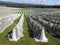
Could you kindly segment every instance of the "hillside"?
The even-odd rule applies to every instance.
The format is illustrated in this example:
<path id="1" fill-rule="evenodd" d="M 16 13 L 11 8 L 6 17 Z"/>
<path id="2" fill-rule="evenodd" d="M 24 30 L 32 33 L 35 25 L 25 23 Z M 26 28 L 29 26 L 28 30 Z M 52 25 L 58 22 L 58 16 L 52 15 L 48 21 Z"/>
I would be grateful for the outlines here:
<path id="1" fill-rule="evenodd" d="M 40 8 L 60 8 L 60 5 L 40 5 L 42 4 L 38 5 L 25 3 L 18 3 L 10 2 L 0 1 L 0 6 L 3 5 L 9 7 L 18 7 L 27 8 L 31 7 Z"/>

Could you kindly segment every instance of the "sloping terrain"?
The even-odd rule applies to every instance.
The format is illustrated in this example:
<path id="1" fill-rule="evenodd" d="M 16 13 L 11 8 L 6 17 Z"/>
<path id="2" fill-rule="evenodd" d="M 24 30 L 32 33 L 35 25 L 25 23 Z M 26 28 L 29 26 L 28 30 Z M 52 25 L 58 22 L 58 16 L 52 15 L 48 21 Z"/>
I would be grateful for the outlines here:
<path id="1" fill-rule="evenodd" d="M 5 31 L 3 33 L 0 33 L 0 45 L 60 45 L 60 38 L 56 37 L 52 35 L 51 32 L 48 32 L 49 31 L 48 29 L 45 29 L 45 33 L 46 33 L 45 35 L 46 35 L 47 38 L 48 38 L 48 42 L 47 43 L 37 42 L 34 40 L 34 38 L 33 38 L 33 33 L 29 27 L 27 20 L 26 20 L 26 16 L 31 16 L 31 17 L 34 17 L 33 19 L 35 20 L 36 22 L 41 23 L 41 20 L 38 20 L 38 19 L 42 19 L 43 16 L 43 20 L 45 20 L 46 21 L 46 19 L 48 19 L 48 18 L 50 19 L 49 17 L 51 16 L 51 21 L 50 22 L 52 22 L 52 19 L 57 19 L 58 22 L 58 19 L 60 19 L 60 18 L 57 18 L 58 17 L 60 16 L 60 9 L 54 8 L 53 9 L 52 8 L 51 9 L 50 8 L 24 8 L 24 9 L 20 8 L 15 10 L 15 8 L 13 8 L 12 10 L 10 8 L 6 7 L 4 8 L 2 7 L 3 8 L 2 11 L 0 11 L 1 13 L 0 13 L 0 17 L 3 17 L 6 16 L 6 15 L 3 14 L 24 14 L 24 22 L 23 22 L 23 28 L 24 28 L 23 34 L 24 33 L 24 37 L 21 38 L 20 40 L 17 41 L 17 42 L 14 42 L 13 41 L 12 42 L 8 40 L 8 37 L 7 37 L 9 33 L 11 33 L 12 30 L 16 25 L 19 22 L 20 17 L 19 17 L 13 22 L 12 25 L 11 25 L 5 29 Z M 42 24 L 44 24 L 42 20 Z M 53 18 L 53 17 L 56 17 L 56 18 Z M 57 24 L 56 22 L 55 23 Z M 59 30 L 58 30 L 59 33 Z M 29 10 L 27 11 L 27 10 Z M 17 11 L 15 12 L 15 11 Z M 34 16 L 36 16 L 34 17 Z M 47 18 L 45 19 L 45 18 Z M 54 31 L 56 31 L 54 30 Z M 1 9 L 1 8 L 0 9 Z M 8 9 L 8 10 L 7 10 Z M 14 9 L 14 10 L 13 10 Z M 10 10 L 10 11 L 9 10 Z M 13 10 L 13 11 L 12 11 Z M 6 11 L 6 12 L 5 12 Z M 1 15 L 2 14 L 2 15 Z M 35 18 L 36 17 L 36 18 Z M 36 19 L 37 19 L 37 20 Z M 54 22 L 53 22 L 54 23 Z M 58 23 L 59 24 L 59 23 Z M 59 28 L 60 29 L 60 28 Z M 48 31 L 47 30 L 48 30 Z"/>
<path id="2" fill-rule="evenodd" d="M 48 8 L 49 9 L 44 8 L 44 10 L 42 7 L 41 9 L 37 10 L 39 9 L 35 10 L 37 9 L 31 9 L 33 10 L 31 14 L 30 15 L 31 19 L 32 18 L 40 24 L 46 28 L 44 29 L 46 29 L 52 34 L 55 36 L 60 37 L 60 10 L 59 12 L 60 9 L 54 8 L 56 9 Z"/>

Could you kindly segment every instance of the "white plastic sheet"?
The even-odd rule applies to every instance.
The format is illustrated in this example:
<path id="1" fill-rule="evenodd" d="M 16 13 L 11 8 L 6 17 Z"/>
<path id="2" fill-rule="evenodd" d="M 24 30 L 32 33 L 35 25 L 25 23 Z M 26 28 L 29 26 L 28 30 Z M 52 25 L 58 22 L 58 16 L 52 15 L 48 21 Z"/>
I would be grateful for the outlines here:
<path id="1" fill-rule="evenodd" d="M 23 34 L 23 27 L 24 15 L 22 15 L 17 25 L 13 28 L 12 35 L 11 34 L 12 38 L 10 38 L 8 37 L 10 41 L 18 41 L 21 37 L 25 36 Z"/>
<path id="2" fill-rule="evenodd" d="M 0 18 L 0 33 L 2 33 L 6 28 L 12 24 L 14 20 L 18 18 L 20 15 L 21 14 L 8 14 L 8 15 Z"/>

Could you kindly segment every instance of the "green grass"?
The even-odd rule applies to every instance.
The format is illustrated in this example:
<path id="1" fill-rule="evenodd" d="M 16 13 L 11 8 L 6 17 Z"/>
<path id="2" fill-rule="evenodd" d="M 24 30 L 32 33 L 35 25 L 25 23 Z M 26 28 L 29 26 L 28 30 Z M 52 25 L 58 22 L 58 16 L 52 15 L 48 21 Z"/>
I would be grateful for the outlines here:
<path id="1" fill-rule="evenodd" d="M 20 43 L 21 42 L 26 45 L 31 44 L 33 44 L 35 42 L 34 39 L 29 36 L 29 30 L 26 19 L 24 19 L 23 28 L 24 28 L 24 32 L 22 33 L 24 33 L 24 37 L 20 39 Z"/>
<path id="2" fill-rule="evenodd" d="M 29 31 L 30 30 L 27 24 L 26 18 L 25 20 L 24 18 L 23 29 L 24 27 L 24 31 L 23 34 L 24 32 L 24 37 L 20 39 L 17 43 L 17 45 L 60 45 L 60 39 L 58 38 L 53 37 L 51 34 L 46 31 L 45 30 L 46 34 L 46 35 L 49 40 L 50 41 L 46 43 L 38 42 L 35 41 L 34 38 L 31 37 Z M 31 35 L 32 35 L 32 34 L 31 33 Z"/>
<path id="3" fill-rule="evenodd" d="M 13 27 L 17 24 L 20 18 L 20 17 L 14 21 L 14 23 L 7 28 L 6 28 L 4 32 L 0 34 L 0 45 L 60 45 L 60 38 L 56 38 L 51 35 L 51 34 L 46 31 L 45 30 L 46 34 L 47 38 L 48 38 L 49 42 L 45 43 L 40 42 L 36 42 L 33 37 L 29 36 L 33 34 L 29 32 L 30 29 L 29 28 L 25 17 L 24 16 L 24 21 L 23 25 L 24 31 L 23 30 L 24 36 L 25 37 L 23 37 L 19 40 L 17 42 L 13 42 L 9 41 L 7 37 L 8 33 L 12 31 Z"/>
<path id="4" fill-rule="evenodd" d="M 49 33 L 46 31 L 46 35 L 49 40 L 49 42 L 48 43 L 52 45 L 60 45 L 60 38 L 57 38 L 53 36 Z"/>
<path id="5" fill-rule="evenodd" d="M 0 33 L 0 43 L 2 43 L 2 45 L 6 42 L 8 41 L 8 37 L 7 37 L 9 32 L 11 32 L 13 28 L 18 22 L 20 18 L 19 16 L 13 23 L 14 24 L 12 24 L 6 28 L 4 32 L 2 33 Z"/>

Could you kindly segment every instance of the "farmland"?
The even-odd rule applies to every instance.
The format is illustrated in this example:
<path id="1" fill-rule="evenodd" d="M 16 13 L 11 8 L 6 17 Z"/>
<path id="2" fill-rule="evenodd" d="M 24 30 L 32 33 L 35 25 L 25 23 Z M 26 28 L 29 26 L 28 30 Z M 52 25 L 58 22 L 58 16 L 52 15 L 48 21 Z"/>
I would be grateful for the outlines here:
<path id="1" fill-rule="evenodd" d="M 24 37 L 22 37 L 21 39 L 16 42 L 12 42 L 8 40 L 8 37 L 7 36 L 9 32 L 11 32 L 13 28 L 16 26 L 17 23 L 17 24 L 21 16 L 14 20 L 14 22 L 9 26 L 5 30 L 3 33 L 0 33 L 0 45 L 60 45 L 60 38 L 59 38 L 60 37 L 60 9 L 57 8 L 12 8 L 12 7 L 0 7 L 1 10 L 0 10 L 0 17 L 4 17 L 10 14 L 17 14 L 17 15 L 20 14 L 20 15 L 24 14 L 24 22 L 23 22 L 23 29 L 25 30 L 23 32 L 24 33 Z M 34 24 L 35 23 L 35 24 L 37 24 L 37 26 L 39 26 L 42 25 L 42 27 L 44 27 L 45 28 L 45 35 L 46 35 L 46 37 L 48 38 L 48 42 L 47 43 L 37 42 L 34 40 L 33 33 L 31 30 L 34 29 L 33 31 L 35 31 L 35 28 L 32 27 L 32 29 L 30 27 L 28 23 L 29 23 L 29 21 L 27 21 L 30 18 L 31 20 L 34 20 L 34 23 L 31 24 Z M 39 33 L 39 28 L 36 35 Z M 28 18 L 28 17 L 30 17 Z M 36 22 L 36 23 L 35 23 Z M 33 25 L 34 26 L 34 25 Z M 36 25 L 35 26 L 36 26 Z"/>
<path id="2" fill-rule="evenodd" d="M 34 12 L 29 15 L 27 16 L 29 16 L 34 20 L 36 21 L 47 29 L 48 29 L 49 32 L 51 32 L 51 34 L 55 35 L 56 37 L 56 35 L 59 36 L 60 36 L 60 28 L 59 30 L 60 26 L 60 15 L 58 14 L 60 14 L 58 9 L 48 9 L 50 8 L 46 9 L 47 8 L 43 9 L 37 10 L 32 11 Z"/>

